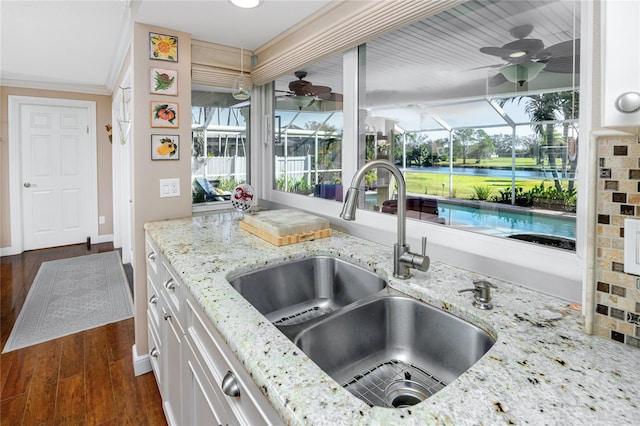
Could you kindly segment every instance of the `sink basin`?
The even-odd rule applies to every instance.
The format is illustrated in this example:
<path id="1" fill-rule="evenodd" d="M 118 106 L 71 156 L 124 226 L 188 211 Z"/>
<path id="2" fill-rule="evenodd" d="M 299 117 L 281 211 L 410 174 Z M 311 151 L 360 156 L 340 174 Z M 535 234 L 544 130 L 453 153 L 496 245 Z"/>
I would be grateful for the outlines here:
<path id="1" fill-rule="evenodd" d="M 382 295 L 346 308 L 321 320 L 300 332 L 294 339 L 294 343 L 328 374 L 349 391 L 372 406 L 403 407 L 419 403 L 441 389 L 466 371 L 486 353 L 495 342 L 491 336 L 481 329 L 451 314 L 411 298 L 400 296 Z"/>
<path id="2" fill-rule="evenodd" d="M 386 287 L 386 281 L 374 273 L 358 266 L 333 257 L 323 256 L 315 256 L 300 260 L 286 263 L 234 276 L 228 278 L 230 285 L 271 322 L 278 326 L 286 326 L 300 324 L 327 314 L 382 290 Z"/>

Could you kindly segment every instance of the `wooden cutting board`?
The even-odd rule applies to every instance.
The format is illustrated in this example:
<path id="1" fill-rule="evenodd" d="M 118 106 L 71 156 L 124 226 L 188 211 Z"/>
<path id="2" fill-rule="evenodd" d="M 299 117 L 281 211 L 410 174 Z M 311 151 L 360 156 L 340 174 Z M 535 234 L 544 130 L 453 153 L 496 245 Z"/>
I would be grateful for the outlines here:
<path id="1" fill-rule="evenodd" d="M 283 209 L 281 210 L 270 210 L 244 214 L 244 218 L 240 223 L 241 228 L 275 245 L 279 246 L 328 237 L 331 235 L 329 220 L 297 210 L 291 209 Z"/>

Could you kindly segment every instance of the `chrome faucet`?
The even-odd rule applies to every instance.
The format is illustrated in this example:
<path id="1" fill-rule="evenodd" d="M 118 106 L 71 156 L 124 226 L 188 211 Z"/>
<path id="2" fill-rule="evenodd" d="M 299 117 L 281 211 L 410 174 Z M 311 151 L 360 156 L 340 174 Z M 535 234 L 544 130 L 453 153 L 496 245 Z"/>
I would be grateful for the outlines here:
<path id="1" fill-rule="evenodd" d="M 380 167 L 390 171 L 396 179 L 398 187 L 397 212 L 397 242 L 394 246 L 394 268 L 393 275 L 397 278 L 405 279 L 410 277 L 410 268 L 414 268 L 422 271 L 427 271 L 430 264 L 430 260 L 426 253 L 426 237 L 422 237 L 422 254 L 412 253 L 408 244 L 406 244 L 406 185 L 403 175 L 397 167 L 387 160 L 374 160 L 367 163 L 358 170 L 354 176 L 350 187 L 347 191 L 342 211 L 340 215 L 343 219 L 350 221 L 355 220 L 355 214 L 358 200 L 359 190 L 359 185 L 367 172 L 372 169 Z"/>

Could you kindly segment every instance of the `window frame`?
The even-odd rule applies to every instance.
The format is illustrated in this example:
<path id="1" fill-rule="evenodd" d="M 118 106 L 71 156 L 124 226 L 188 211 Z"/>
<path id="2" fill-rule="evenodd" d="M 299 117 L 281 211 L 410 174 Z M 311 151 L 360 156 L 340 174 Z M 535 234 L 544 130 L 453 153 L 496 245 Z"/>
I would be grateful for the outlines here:
<path id="1" fill-rule="evenodd" d="M 521 286 L 565 299 L 569 301 L 587 303 L 586 284 L 591 277 L 589 270 L 594 266 L 590 258 L 594 220 L 591 212 L 594 208 L 593 193 L 595 158 L 594 139 L 591 135 L 592 117 L 588 112 L 593 110 L 594 86 L 591 71 L 594 65 L 593 51 L 595 42 L 593 31 L 595 6 L 586 1 L 582 1 L 581 30 L 581 80 L 580 111 L 584 112 L 580 118 L 581 143 L 578 164 L 578 202 L 576 208 L 576 251 L 574 252 L 485 235 L 430 223 L 407 219 L 407 243 L 419 248 L 421 236 L 427 236 L 429 241 L 427 251 L 433 260 L 512 282 Z M 273 189 L 271 170 L 267 167 L 262 170 L 263 189 L 261 195 L 267 207 L 294 207 L 327 217 L 334 228 L 391 247 L 396 241 L 396 217 L 363 210 L 358 212 L 358 219 L 353 222 L 342 221 L 339 216 L 343 204 L 279 191 Z M 343 141 L 356 141 L 365 136 L 358 133 L 358 47 L 344 51 L 343 64 L 344 128 Z M 346 189 L 358 167 L 358 143 L 343 142 L 342 152 L 343 180 Z M 262 161 L 273 161 L 270 156 L 271 149 L 263 150 Z"/>

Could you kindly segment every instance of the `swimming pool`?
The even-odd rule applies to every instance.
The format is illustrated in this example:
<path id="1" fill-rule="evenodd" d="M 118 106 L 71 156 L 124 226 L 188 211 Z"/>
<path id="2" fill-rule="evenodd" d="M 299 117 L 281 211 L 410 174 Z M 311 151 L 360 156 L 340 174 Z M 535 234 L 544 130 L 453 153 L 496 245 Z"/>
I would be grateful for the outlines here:
<path id="1" fill-rule="evenodd" d="M 575 216 L 552 212 L 543 212 L 487 203 L 481 208 L 468 204 L 463 201 L 451 202 L 447 200 L 438 199 L 438 214 L 440 219 L 444 219 L 445 225 L 460 228 L 465 228 L 471 231 L 504 237 L 520 234 L 531 234 L 551 236 L 575 240 L 576 230 Z M 366 194 L 366 202 L 372 209 L 376 202 L 376 193 Z"/>
<path id="2" fill-rule="evenodd" d="M 506 237 L 516 234 L 540 234 L 566 238 L 575 240 L 576 230 L 575 217 L 558 214 L 544 214 L 533 211 L 521 211 L 492 208 L 478 209 L 471 206 L 460 205 L 438 200 L 439 217 L 445 219 L 445 224 L 450 226 L 474 228 L 473 231 Z"/>

